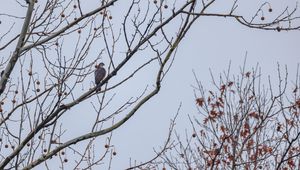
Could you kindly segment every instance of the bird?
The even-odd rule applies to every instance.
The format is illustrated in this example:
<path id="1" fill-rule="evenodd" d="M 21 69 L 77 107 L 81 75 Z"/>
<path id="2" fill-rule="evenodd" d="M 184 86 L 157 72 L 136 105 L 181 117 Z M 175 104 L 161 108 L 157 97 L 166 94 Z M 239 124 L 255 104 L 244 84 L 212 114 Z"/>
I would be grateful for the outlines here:
<path id="1" fill-rule="evenodd" d="M 100 84 L 101 82 L 104 78 L 106 74 L 106 71 L 104 67 L 105 64 L 102 62 L 100 64 L 96 65 L 96 69 L 94 73 L 95 75 L 95 82 L 97 89 L 96 87 L 96 92 L 99 92 L 101 89 Z"/>

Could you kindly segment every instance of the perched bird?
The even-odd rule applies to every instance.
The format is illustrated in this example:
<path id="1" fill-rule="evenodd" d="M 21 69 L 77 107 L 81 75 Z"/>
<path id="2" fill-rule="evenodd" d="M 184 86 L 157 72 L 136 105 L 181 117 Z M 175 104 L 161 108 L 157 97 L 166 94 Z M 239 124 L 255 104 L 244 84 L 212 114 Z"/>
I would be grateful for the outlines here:
<path id="1" fill-rule="evenodd" d="M 96 69 L 94 73 L 95 75 L 95 82 L 97 87 L 96 92 L 99 92 L 101 89 L 100 84 L 101 82 L 104 78 L 106 74 L 106 71 L 104 67 L 103 68 L 104 64 L 104 63 L 101 62 L 99 65 L 96 65 Z"/>

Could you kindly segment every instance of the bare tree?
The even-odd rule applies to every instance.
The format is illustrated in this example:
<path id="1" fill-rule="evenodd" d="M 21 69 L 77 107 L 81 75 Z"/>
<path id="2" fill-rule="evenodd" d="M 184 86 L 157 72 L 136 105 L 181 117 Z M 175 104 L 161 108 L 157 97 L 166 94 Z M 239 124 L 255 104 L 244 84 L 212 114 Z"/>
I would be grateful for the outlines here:
<path id="1" fill-rule="evenodd" d="M 107 157 L 109 164 L 116 153 L 114 146 L 110 144 L 113 131 L 121 126 L 128 120 L 146 103 L 160 91 L 161 85 L 173 62 L 177 49 L 185 35 L 199 18 L 209 16 L 233 18 L 246 27 L 267 30 L 299 30 L 298 18 L 295 14 L 297 8 L 291 10 L 277 11 L 273 19 L 265 20 L 263 13 L 267 10 L 270 14 L 273 10 L 270 3 L 263 3 L 250 19 L 236 12 L 239 4 L 237 0 L 230 2 L 230 6 L 225 13 L 212 13 L 209 9 L 218 2 L 214 0 L 208 1 L 198 1 L 194 0 L 182 1 L 146 1 L 134 0 L 128 1 L 112 0 L 92 1 L 68 0 L 50 0 L 40 1 L 35 0 L 17 1 L 9 2 L 21 11 L 27 10 L 25 15 L 19 16 L 12 8 L 0 13 L 1 26 L 6 25 L 0 31 L 0 49 L 1 53 L 0 64 L 1 73 L 0 88 L 1 113 L 0 126 L 0 169 L 31 169 L 42 163 L 44 167 L 49 169 L 49 162 L 58 162 L 58 166 L 63 169 L 69 160 L 66 156 L 67 152 L 74 152 L 74 165 L 69 168 L 78 169 L 88 169 L 101 166 Z M 119 101 L 116 97 L 124 86 L 129 87 L 133 79 L 144 79 L 137 74 L 152 66 L 147 85 L 137 85 L 140 89 L 134 91 L 127 100 Z M 79 134 L 76 126 L 68 127 L 66 122 L 72 119 L 82 119 L 89 114 L 83 113 L 77 116 L 76 112 L 84 112 L 85 110 L 94 116 L 92 121 L 88 122 L 89 131 Z M 96 92 L 98 88 L 93 81 L 95 65 L 101 62 L 106 63 L 107 75 L 97 86 L 103 86 L 100 92 Z M 103 152 L 97 143 L 100 136 L 106 139 L 105 150 Z M 74 135 L 66 136 L 65 131 Z"/>
<path id="2" fill-rule="evenodd" d="M 295 81 L 289 83 L 287 67 L 283 74 L 278 65 L 278 81 L 263 78 L 260 67 L 256 67 L 251 70 L 246 70 L 245 64 L 240 70 L 240 74 L 232 75 L 229 69 L 218 78 L 212 77 L 214 89 L 206 89 L 202 84 L 195 74 L 197 84 L 194 88 L 197 107 L 199 111 L 199 114 L 190 119 L 193 134 L 192 132 L 185 140 L 177 134 L 175 134 L 176 140 L 170 148 L 172 149 L 160 156 L 156 164 L 161 166 L 170 167 L 174 169 L 300 169 L 300 121 L 299 117 L 300 113 L 299 70 L 297 73 Z M 263 85 L 268 82 L 267 86 Z"/>

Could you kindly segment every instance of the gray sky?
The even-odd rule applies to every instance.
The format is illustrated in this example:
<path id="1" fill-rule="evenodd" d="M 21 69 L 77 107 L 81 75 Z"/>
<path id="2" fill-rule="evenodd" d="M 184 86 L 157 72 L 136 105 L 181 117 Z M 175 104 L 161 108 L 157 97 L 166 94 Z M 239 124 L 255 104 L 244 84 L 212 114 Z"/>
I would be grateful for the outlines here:
<path id="1" fill-rule="evenodd" d="M 170 120 L 175 114 L 181 102 L 182 104 L 180 114 L 177 120 L 176 130 L 184 137 L 184 130 L 191 130 L 187 115 L 198 116 L 195 106 L 195 101 L 192 87 L 195 83 L 192 71 L 193 69 L 208 90 L 211 82 L 209 68 L 216 75 L 227 69 L 229 62 L 232 62 L 231 73 L 238 74 L 239 68 L 243 63 L 246 54 L 247 52 L 247 67 L 250 71 L 258 62 L 261 67 L 264 76 L 270 75 L 276 80 L 277 63 L 288 66 L 289 75 L 290 81 L 294 78 L 297 66 L 300 61 L 300 31 L 281 32 L 250 29 L 238 23 L 233 19 L 226 18 L 202 17 L 192 28 L 188 33 L 182 42 L 178 50 L 174 64 L 163 83 L 160 93 L 143 106 L 130 120 L 117 130 L 113 132 L 112 144 L 115 145 L 117 155 L 113 160 L 113 165 L 112 169 L 118 170 L 129 166 L 129 159 L 140 161 L 146 161 L 155 156 L 153 148 L 157 149 L 164 144 L 168 131 Z M 93 119 L 95 115 L 85 115 L 85 120 L 78 114 L 87 113 L 85 108 L 90 107 L 90 101 L 71 109 L 72 115 L 66 116 L 66 121 L 75 116 L 78 119 L 73 119 L 65 123 L 66 128 L 71 128 L 75 125 L 82 125 L 73 132 L 67 132 L 66 137 L 76 134 L 81 134 L 91 128 L 85 123 Z M 138 76 L 144 77 L 133 82 L 128 86 L 120 87 L 120 91 L 117 96 L 120 101 L 124 101 L 128 97 L 136 90 L 141 93 L 145 86 L 139 88 L 135 87 L 141 83 L 148 84 L 151 88 L 152 83 L 146 83 L 154 77 L 148 77 L 147 71 L 153 69 L 149 67 Z M 241 6 L 238 11 L 247 16 L 254 14 L 254 9 L 258 8 L 257 2 L 249 3 L 240 1 Z M 274 13 L 280 11 L 287 5 L 294 6 L 296 1 L 272 2 Z M 2 5 L 0 11 L 2 11 L 6 8 L 17 13 L 24 14 L 19 11 L 15 11 L 14 6 L 8 3 L 8 6 Z M 112 11 L 114 14 L 113 22 L 118 22 L 119 9 L 117 7 Z M 227 7 L 218 8 L 224 4 L 220 3 L 210 10 L 222 11 Z M 93 8 L 96 3 L 86 3 L 86 8 Z M 7 29 L 2 24 L 0 26 L 0 32 Z M 266 13 L 266 18 L 270 15 Z"/>
<path id="2" fill-rule="evenodd" d="M 298 62 L 300 64 L 300 31 L 294 31 L 289 32 L 283 31 L 279 32 L 250 29 L 238 23 L 232 19 L 228 19 L 211 17 L 207 17 L 199 20 L 193 27 L 187 35 L 179 48 L 175 62 L 162 87 L 162 91 L 139 111 L 126 125 L 114 132 L 113 140 L 118 149 L 118 156 L 115 161 L 120 168 L 127 165 L 129 156 L 139 161 L 148 160 L 154 156 L 153 147 L 157 149 L 162 146 L 167 134 L 170 119 L 175 114 L 180 103 L 182 102 L 182 107 L 177 122 L 176 131 L 181 132 L 183 139 L 185 129 L 190 131 L 191 127 L 188 121 L 188 114 L 192 116 L 199 116 L 196 109 L 192 85 L 196 85 L 192 71 L 193 69 L 208 90 L 211 84 L 209 69 L 211 69 L 216 76 L 222 71 L 227 70 L 229 62 L 232 62 L 231 71 L 235 74 L 239 74 L 239 67 L 243 65 L 245 55 L 247 54 L 247 67 L 250 71 L 258 62 L 262 69 L 263 76 L 267 77 L 269 75 L 275 80 L 277 80 L 277 62 L 281 65 L 283 71 L 286 64 L 288 67 L 290 80 L 294 80 Z"/>

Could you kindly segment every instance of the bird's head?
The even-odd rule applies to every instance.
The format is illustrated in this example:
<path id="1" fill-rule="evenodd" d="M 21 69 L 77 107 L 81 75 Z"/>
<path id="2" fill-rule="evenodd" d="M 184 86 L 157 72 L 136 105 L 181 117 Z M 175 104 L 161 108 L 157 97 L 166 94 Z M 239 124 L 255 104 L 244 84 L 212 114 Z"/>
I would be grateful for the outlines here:
<path id="1" fill-rule="evenodd" d="M 102 61 L 99 65 L 99 67 L 103 67 L 105 65 Z"/>
<path id="2" fill-rule="evenodd" d="M 100 64 L 96 64 L 95 67 L 95 68 L 99 68 L 104 66 L 105 65 L 102 61 Z"/>

